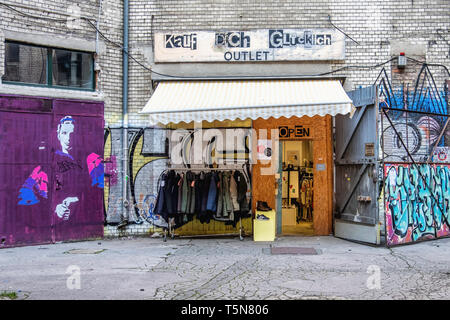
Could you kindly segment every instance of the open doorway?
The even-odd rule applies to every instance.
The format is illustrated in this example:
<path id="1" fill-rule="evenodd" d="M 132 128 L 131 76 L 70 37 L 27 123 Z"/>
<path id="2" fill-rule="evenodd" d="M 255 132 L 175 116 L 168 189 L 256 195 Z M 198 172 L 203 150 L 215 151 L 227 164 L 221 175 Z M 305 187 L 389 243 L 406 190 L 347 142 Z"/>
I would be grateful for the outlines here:
<path id="1" fill-rule="evenodd" d="M 298 141 L 281 141 L 282 151 L 282 225 L 282 234 L 307 235 L 314 235 L 313 216 L 314 212 L 313 195 L 313 154 L 312 141 L 306 140 Z"/>

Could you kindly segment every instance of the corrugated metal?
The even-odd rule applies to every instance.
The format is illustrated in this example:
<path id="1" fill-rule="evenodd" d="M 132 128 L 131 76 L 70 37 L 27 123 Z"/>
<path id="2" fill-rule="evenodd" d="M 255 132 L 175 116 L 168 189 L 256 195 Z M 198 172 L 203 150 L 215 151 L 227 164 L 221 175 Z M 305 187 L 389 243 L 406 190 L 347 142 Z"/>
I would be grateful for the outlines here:
<path id="1" fill-rule="evenodd" d="M 335 188 L 336 210 L 336 222 L 335 235 L 348 239 L 374 243 L 379 243 L 378 226 L 378 162 L 377 113 L 375 87 L 368 87 L 349 92 L 349 96 L 353 99 L 353 103 L 357 108 L 352 118 L 337 115 L 335 119 L 335 152 L 336 156 L 335 165 Z"/>
<path id="2" fill-rule="evenodd" d="M 154 123 L 159 122 L 165 124 L 172 122 L 176 123 L 180 122 L 224 120 L 268 118 L 272 117 L 276 118 L 280 117 L 326 115 L 346 114 L 350 112 L 352 107 L 352 102 L 343 89 L 341 83 L 336 80 L 239 80 L 229 81 L 181 81 L 161 82 L 148 102 L 141 112 L 150 114 L 150 120 Z"/>
<path id="3" fill-rule="evenodd" d="M 0 223 L 0 248 L 21 245 L 45 243 L 64 240 L 86 239 L 103 235 L 103 183 L 101 166 L 95 172 L 101 185 L 93 185 L 92 170 L 87 161 L 92 154 L 103 156 L 103 103 L 26 97 L 6 95 L 0 95 L 0 159 Z M 61 150 L 61 145 L 57 137 L 57 130 L 61 117 L 70 116 L 75 120 L 75 129 L 71 136 L 71 157 L 58 158 L 57 150 Z M 65 220 L 58 218 L 54 207 L 70 195 L 79 199 L 76 206 L 71 206 L 70 219 Z"/>
<path id="4" fill-rule="evenodd" d="M 87 103 L 72 101 L 58 100 L 54 102 L 55 116 L 53 122 L 53 128 L 57 128 L 61 118 L 69 115 L 75 120 L 75 129 L 71 139 L 72 151 L 70 155 L 74 158 L 69 160 L 55 154 L 53 158 L 54 179 L 59 181 L 62 185 L 53 188 L 52 205 L 52 210 L 54 218 L 55 229 L 54 233 L 55 241 L 73 240 L 103 237 L 103 189 L 92 185 L 87 163 L 88 156 L 93 153 L 103 158 L 103 118 L 99 114 L 103 112 L 103 103 Z M 79 198 L 69 206 L 70 215 L 68 220 L 61 219 L 54 214 L 57 206 L 70 197 Z M 55 129 L 52 133 L 54 150 L 60 148 Z M 67 165 L 61 165 L 63 161 Z"/>
<path id="5" fill-rule="evenodd" d="M 51 172 L 51 157 L 49 145 L 49 135 L 52 118 L 51 114 L 40 114 L 12 112 L 0 112 L 0 144 L 2 152 L 0 152 L 0 176 L 2 180 L 0 184 L 0 247 L 5 246 L 21 245 L 37 243 L 47 243 L 51 241 L 51 219 L 49 197 L 51 181 L 47 182 L 47 198 L 36 194 L 32 195 L 32 191 L 38 191 L 37 186 L 26 182 L 32 179 L 37 180 L 37 174 L 33 176 L 33 171 L 45 173 L 49 179 Z M 28 102 L 10 103 L 12 99 L 6 99 L 8 104 L 12 106 Z"/>

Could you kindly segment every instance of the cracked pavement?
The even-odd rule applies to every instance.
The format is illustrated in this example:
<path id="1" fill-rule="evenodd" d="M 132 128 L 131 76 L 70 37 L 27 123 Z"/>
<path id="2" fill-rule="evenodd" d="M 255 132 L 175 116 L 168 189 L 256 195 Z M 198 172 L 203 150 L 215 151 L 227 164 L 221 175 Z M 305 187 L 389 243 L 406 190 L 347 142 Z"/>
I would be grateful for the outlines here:
<path id="1" fill-rule="evenodd" d="M 168 239 L 166 243 L 160 238 L 130 238 L 89 241 L 0 249 L 0 291 L 15 291 L 20 299 L 49 299 L 53 300 L 80 299 L 107 299 L 218 300 L 256 300 L 332 299 L 450 299 L 450 238 L 390 248 L 363 245 L 332 237 L 286 237 L 278 237 L 274 242 L 254 242 L 250 237 L 241 241 L 237 238 Z M 270 245 L 280 247 L 300 247 L 315 248 L 320 254 L 316 255 L 270 254 Z M 73 266 L 79 269 L 79 289 L 68 287 L 69 278 L 73 280 Z"/>

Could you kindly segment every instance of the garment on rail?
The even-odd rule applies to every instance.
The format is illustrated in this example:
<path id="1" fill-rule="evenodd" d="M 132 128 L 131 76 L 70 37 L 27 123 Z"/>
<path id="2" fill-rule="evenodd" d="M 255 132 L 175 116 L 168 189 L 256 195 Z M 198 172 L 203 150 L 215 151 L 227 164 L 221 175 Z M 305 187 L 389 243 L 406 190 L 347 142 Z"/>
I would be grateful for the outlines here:
<path id="1" fill-rule="evenodd" d="M 209 171 L 196 173 L 187 170 L 178 174 L 174 169 L 163 172 L 159 180 L 157 196 L 155 206 L 155 214 L 161 215 L 167 222 L 170 217 L 174 219 L 175 225 L 181 225 L 191 220 L 196 216 L 201 223 L 209 223 L 212 219 L 225 222 L 234 226 L 242 218 L 251 216 L 250 212 L 250 202 L 248 188 L 248 184 L 244 173 L 238 170 Z"/>

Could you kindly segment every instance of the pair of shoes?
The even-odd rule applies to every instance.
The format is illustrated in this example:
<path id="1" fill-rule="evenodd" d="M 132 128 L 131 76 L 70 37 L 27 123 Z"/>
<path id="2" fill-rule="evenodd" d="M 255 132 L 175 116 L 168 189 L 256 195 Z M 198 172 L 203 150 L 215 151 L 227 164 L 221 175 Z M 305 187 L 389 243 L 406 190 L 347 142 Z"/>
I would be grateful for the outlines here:
<path id="1" fill-rule="evenodd" d="M 258 214 L 257 217 L 258 220 L 270 220 L 270 218 L 269 218 L 263 214 Z"/>
<path id="2" fill-rule="evenodd" d="M 257 210 L 260 211 L 270 211 L 272 210 L 268 205 L 266 202 L 261 201 L 257 201 Z"/>

